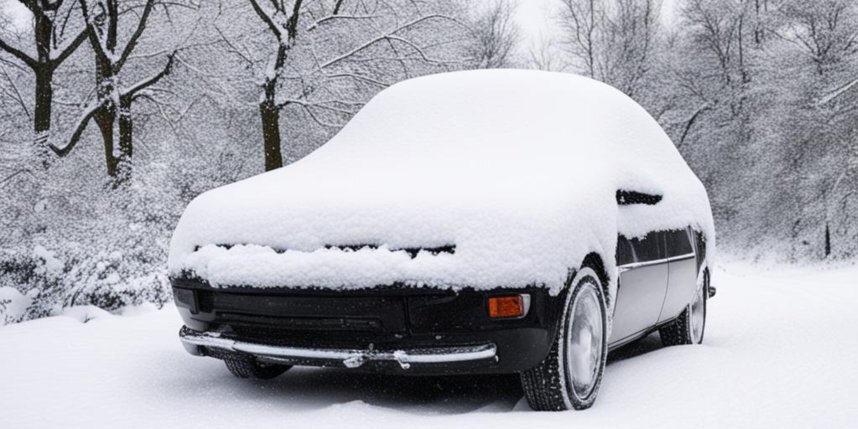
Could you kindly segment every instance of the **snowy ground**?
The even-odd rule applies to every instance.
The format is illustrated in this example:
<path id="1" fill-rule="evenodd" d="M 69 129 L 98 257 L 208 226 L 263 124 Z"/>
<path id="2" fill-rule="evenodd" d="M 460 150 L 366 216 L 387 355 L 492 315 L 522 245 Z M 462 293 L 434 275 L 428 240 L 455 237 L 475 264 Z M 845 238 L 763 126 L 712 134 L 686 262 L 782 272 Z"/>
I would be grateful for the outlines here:
<path id="1" fill-rule="evenodd" d="M 858 267 L 820 270 L 794 268 L 756 273 L 750 266 L 728 264 L 717 275 L 718 295 L 711 303 L 704 346 L 660 348 L 657 334 L 630 348 L 615 352 L 607 369 L 599 400 L 589 412 L 532 413 L 523 401 L 516 377 L 462 377 L 424 378 L 367 376 L 339 370 L 294 369 L 275 381 L 259 382 L 234 379 L 218 361 L 186 355 L 176 337 L 180 322 L 174 310 L 137 309 L 119 317 L 81 308 L 65 316 L 0 327 L 0 428 L 185 427 L 289 427 L 293 428 L 362 427 L 370 428 L 467 427 L 854 427 L 858 426 L 858 335 Z"/>

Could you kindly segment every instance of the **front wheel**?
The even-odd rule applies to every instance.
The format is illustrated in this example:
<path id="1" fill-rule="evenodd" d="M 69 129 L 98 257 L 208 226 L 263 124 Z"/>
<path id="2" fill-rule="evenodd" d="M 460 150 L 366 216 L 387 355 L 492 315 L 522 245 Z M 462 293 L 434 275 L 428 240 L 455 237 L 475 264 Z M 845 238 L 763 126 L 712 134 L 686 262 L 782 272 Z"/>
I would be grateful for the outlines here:
<path id="1" fill-rule="evenodd" d="M 544 361 L 537 366 L 521 373 L 521 380 L 526 399 L 531 408 L 538 411 L 559 411 L 572 409 L 581 410 L 591 407 L 597 396 L 606 362 L 607 350 L 607 316 L 606 301 L 601 283 L 593 270 L 586 267 L 578 272 L 569 290 L 562 320 L 550 352 Z"/>

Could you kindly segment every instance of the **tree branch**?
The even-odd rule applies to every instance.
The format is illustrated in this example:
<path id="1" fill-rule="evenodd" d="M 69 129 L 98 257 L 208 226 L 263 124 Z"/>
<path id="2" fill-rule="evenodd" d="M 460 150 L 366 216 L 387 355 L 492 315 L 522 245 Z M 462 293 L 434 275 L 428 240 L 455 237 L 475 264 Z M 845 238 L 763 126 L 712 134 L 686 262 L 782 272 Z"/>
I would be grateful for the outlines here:
<path id="1" fill-rule="evenodd" d="M 313 121 L 322 126 L 332 128 L 340 128 L 344 124 L 339 124 L 331 123 L 324 121 L 315 114 L 307 103 L 297 103 L 311 118 Z"/>
<path id="2" fill-rule="evenodd" d="M 414 26 L 422 22 L 433 19 L 443 19 L 458 23 L 461 23 L 454 18 L 448 16 L 437 14 L 433 14 L 418 18 L 401 25 L 394 29 L 378 36 L 368 41 L 346 53 L 330 60 L 319 66 L 319 69 L 324 69 L 342 61 L 356 54 L 381 41 L 393 38 L 402 39 L 394 36 L 397 33 L 401 31 Z"/>
<path id="3" fill-rule="evenodd" d="M 25 103 L 21 94 L 17 86 L 12 78 L 7 71 L 5 67 L 0 67 L 4 75 L 7 79 L 11 88 L 14 92 L 14 94 L 10 94 L 11 98 L 12 98 L 19 104 L 26 115 L 29 119 L 33 119 L 30 113 L 26 103 Z"/>
<path id="4" fill-rule="evenodd" d="M 172 70 L 176 54 L 174 50 L 168 57 L 167 62 L 164 67 L 159 73 L 132 86 L 123 92 L 122 96 L 124 97 L 128 96 L 133 97 L 137 92 L 146 88 L 156 83 L 169 74 Z"/>
<path id="5" fill-rule="evenodd" d="M 253 61 L 247 56 L 237 47 L 231 42 L 228 39 L 217 25 L 213 26 L 217 32 L 221 37 L 221 38 L 227 46 L 229 48 L 238 56 L 250 66 L 253 66 Z"/>
<path id="6" fill-rule="evenodd" d="M 96 26 L 94 17 L 91 17 L 89 5 L 87 4 L 87 0 L 80 0 L 81 10 L 88 30 L 86 33 L 89 37 L 92 48 L 99 60 L 109 64 L 111 63 L 107 48 L 102 42 L 101 37 Z"/>
<path id="7" fill-rule="evenodd" d="M 17 58 L 23 62 L 32 69 L 34 70 L 40 66 L 37 61 L 29 56 L 25 53 L 13 47 L 5 42 L 4 40 L 0 39 L 0 49 L 7 52 Z"/>
<path id="8" fill-rule="evenodd" d="M 19 175 L 24 174 L 29 174 L 30 176 L 34 176 L 31 170 L 27 169 L 21 169 L 9 175 L 5 178 L 2 180 L 0 180 L 0 184 L 3 184 L 0 187 L 5 187 L 7 182 Z"/>
<path id="9" fill-rule="evenodd" d="M 287 24 L 287 30 L 290 41 L 296 38 L 297 34 L 298 25 L 300 14 L 300 9 L 302 4 L 302 0 L 295 0 L 293 8 L 292 14 L 289 18 Z"/>
<path id="10" fill-rule="evenodd" d="M 38 4 L 33 0 L 19 0 L 34 16 L 37 15 L 45 16 L 44 12 L 43 7 Z"/>
<path id="11" fill-rule="evenodd" d="M 59 157 L 64 157 L 70 153 L 78 143 L 89 122 L 103 105 L 104 104 L 96 104 L 89 108 L 79 121 L 77 126 L 69 139 L 68 143 L 64 147 L 60 148 L 51 143 L 47 146 Z"/>
<path id="12" fill-rule="evenodd" d="M 692 127 L 699 117 L 703 113 L 711 107 L 710 105 L 706 104 L 702 106 L 694 113 L 692 115 L 686 123 L 679 141 L 676 145 L 678 147 L 684 143 L 687 136 Z"/>
<path id="13" fill-rule="evenodd" d="M 54 70 L 61 65 L 88 37 L 89 28 L 87 26 L 83 31 L 82 30 L 69 45 L 55 58 L 51 62 L 51 66 Z"/>
<path id="14" fill-rule="evenodd" d="M 279 40 L 282 36 L 282 31 L 280 28 L 263 9 L 262 9 L 257 0 L 249 0 L 254 10 L 257 14 L 276 36 Z"/>
<path id="15" fill-rule="evenodd" d="M 307 31 L 312 31 L 321 25 L 329 21 L 340 20 L 368 20 L 375 19 L 379 16 L 375 15 L 341 15 L 333 14 L 321 18 L 317 20 L 311 24 L 307 27 Z"/>
<path id="16" fill-rule="evenodd" d="M 348 78 L 356 80 L 373 84 L 383 88 L 393 85 L 391 83 L 385 82 L 368 76 L 364 76 L 356 73 L 344 72 L 345 73 L 340 73 L 325 75 L 324 76 L 329 79 Z"/>
<path id="17" fill-rule="evenodd" d="M 132 51 L 133 51 L 146 26 L 148 18 L 153 8 L 154 8 L 155 0 L 147 0 L 143 11 L 135 31 L 129 40 L 121 54 L 120 57 L 113 66 L 114 70 L 114 73 L 118 73 L 124 65 Z"/>

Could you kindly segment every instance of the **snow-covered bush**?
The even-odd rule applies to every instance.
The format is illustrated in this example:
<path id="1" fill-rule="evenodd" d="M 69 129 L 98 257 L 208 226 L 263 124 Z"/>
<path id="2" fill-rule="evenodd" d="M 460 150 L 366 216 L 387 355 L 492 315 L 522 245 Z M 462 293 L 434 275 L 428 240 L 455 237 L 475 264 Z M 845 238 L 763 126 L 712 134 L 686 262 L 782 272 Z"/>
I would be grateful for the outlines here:
<path id="1" fill-rule="evenodd" d="M 15 289 L 10 287 L 0 286 L 0 326 L 5 324 L 14 323 L 22 320 L 25 316 L 26 310 L 30 306 L 31 300 L 28 296 L 22 294 Z"/>
<path id="2" fill-rule="evenodd" d="M 127 186 L 116 188 L 97 175 L 75 175 L 77 159 L 73 159 L 71 164 L 56 165 L 46 172 L 48 186 L 34 186 L 37 201 L 30 210 L 9 204 L 0 204 L 0 214 L 10 213 L 8 227 L 12 233 L 0 253 L 0 287 L 12 288 L 32 299 L 23 318 L 33 318 L 54 314 L 64 307 L 75 305 L 96 305 L 111 311 L 127 305 L 145 302 L 163 303 L 170 299 L 165 265 L 167 240 L 182 204 L 177 191 L 158 184 L 169 183 L 170 170 L 163 163 L 155 162 L 139 170 L 140 174 Z"/>

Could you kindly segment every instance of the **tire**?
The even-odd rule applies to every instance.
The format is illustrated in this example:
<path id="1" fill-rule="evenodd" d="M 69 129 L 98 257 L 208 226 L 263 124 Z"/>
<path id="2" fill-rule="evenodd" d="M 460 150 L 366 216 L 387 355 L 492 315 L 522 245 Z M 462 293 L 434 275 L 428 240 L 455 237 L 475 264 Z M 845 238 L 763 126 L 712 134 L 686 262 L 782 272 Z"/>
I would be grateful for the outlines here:
<path id="1" fill-rule="evenodd" d="M 292 367 L 288 365 L 273 365 L 259 363 L 256 359 L 248 356 L 231 356 L 223 358 L 227 368 L 236 377 L 244 379 L 261 379 L 263 380 L 272 379 L 282 374 Z"/>
<path id="2" fill-rule="evenodd" d="M 707 303 L 709 292 L 709 275 L 708 270 L 704 272 L 704 280 L 702 285 L 698 289 L 695 294 L 695 298 L 677 318 L 669 324 L 659 329 L 659 333 L 663 346 L 669 346 L 698 344 L 702 343 L 705 330 Z"/>
<path id="3" fill-rule="evenodd" d="M 520 376 L 526 400 L 532 409 L 538 411 L 560 411 L 572 409 L 581 410 L 591 407 L 597 397 L 606 362 L 607 352 L 607 316 L 606 301 L 600 280 L 593 269 L 586 267 L 577 273 L 568 291 L 562 318 L 559 322 L 557 334 L 547 357 L 537 366 L 521 373 Z M 589 356 L 590 360 L 572 359 L 574 355 Z M 573 344 L 573 338 L 579 339 Z M 579 362 L 587 362 L 583 366 Z"/>

